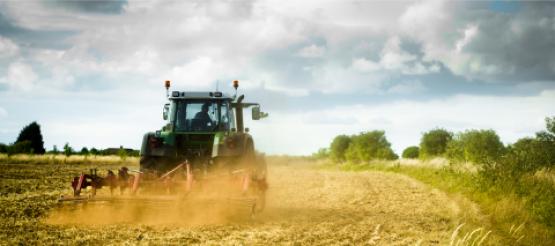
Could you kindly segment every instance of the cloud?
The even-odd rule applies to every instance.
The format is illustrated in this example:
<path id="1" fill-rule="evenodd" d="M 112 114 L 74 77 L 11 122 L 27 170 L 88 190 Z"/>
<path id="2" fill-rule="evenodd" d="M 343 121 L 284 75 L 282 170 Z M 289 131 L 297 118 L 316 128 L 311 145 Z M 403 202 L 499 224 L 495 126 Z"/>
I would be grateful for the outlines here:
<path id="1" fill-rule="evenodd" d="M 16 62 L 11 64 L 8 68 L 7 75 L 6 77 L 0 78 L 0 82 L 8 85 L 12 89 L 19 91 L 29 91 L 33 89 L 38 78 L 38 75 L 33 71 L 32 67 L 24 63 L 20 62 Z"/>
<path id="2" fill-rule="evenodd" d="M 555 37 L 554 18 L 555 5 L 551 4 L 534 2 L 523 2 L 521 8 L 516 8 L 509 12 L 490 11 L 487 3 L 453 2 L 431 0 L 417 2 L 411 5 L 399 19 L 401 34 L 420 43 L 423 47 L 424 58 L 428 61 L 435 61 L 443 63 L 455 74 L 471 79 L 498 82 L 515 81 L 522 82 L 538 80 L 553 80 L 555 76 L 555 71 L 552 66 L 555 62 Z"/>
<path id="3" fill-rule="evenodd" d="M 307 46 L 305 47 L 300 50 L 298 54 L 302 57 L 309 58 L 318 58 L 322 57 L 325 53 L 325 47 L 314 45 L 316 44 L 311 44 L 313 45 Z"/>
<path id="4" fill-rule="evenodd" d="M 124 112 L 150 107 L 149 115 L 159 115 L 159 106 L 163 104 L 161 81 L 171 80 L 174 88 L 181 90 L 212 90 L 218 80 L 222 89 L 237 78 L 248 97 L 265 103 L 272 110 L 269 120 L 253 123 L 260 126 L 262 144 L 266 150 L 283 153 L 308 153 L 328 142 L 336 133 L 357 131 L 379 127 L 387 130 L 397 149 L 405 143 L 416 144 L 421 130 L 430 125 L 439 125 L 455 129 L 469 127 L 499 127 L 504 132 L 519 132 L 528 134 L 542 124 L 539 116 L 551 111 L 545 108 L 554 102 L 537 93 L 555 88 L 555 19 L 552 4 L 522 2 L 519 7 L 501 11 L 481 2 L 413 1 L 357 1 L 313 0 L 291 3 L 274 0 L 244 1 L 133 1 L 126 2 L 9 1 L 0 3 L 0 99 L 2 107 L 11 113 L 0 122 L 0 127 L 15 129 L 33 119 L 19 113 L 33 109 L 54 133 L 54 142 L 65 141 L 63 125 L 73 119 L 58 119 L 61 114 L 76 115 L 80 113 L 64 107 L 70 99 L 75 108 L 87 108 L 89 113 L 114 124 L 116 130 L 142 117 L 132 116 L 112 121 Z M 74 121 L 81 127 L 103 130 L 90 123 L 99 121 L 94 117 L 84 117 Z M 157 127 L 161 124 L 139 122 L 128 134 L 134 134 Z M 86 144 L 76 127 L 66 137 L 72 142 Z M 305 134 L 314 136 L 304 146 L 289 144 Z M 35 105 L 23 107 L 27 94 L 41 95 L 32 99 Z M 496 123 L 490 118 L 498 113 L 504 122 L 518 122 L 523 124 Z M 292 132 L 292 136 L 281 136 L 285 125 Z M 138 143 L 133 136 L 122 140 L 126 144 Z M 36 109 L 55 101 L 57 107 Z M 473 115 L 472 110 L 482 112 L 491 106 L 494 110 Z M 95 137 L 94 144 L 111 141 Z M 515 104 L 521 99 L 528 108 Z M 532 117 L 533 124 L 522 122 Z M 510 115 L 508 108 L 518 111 Z"/>
<path id="5" fill-rule="evenodd" d="M 423 83 L 417 80 L 412 80 L 414 81 L 405 81 L 394 84 L 393 86 L 387 89 L 388 94 L 389 93 L 396 94 L 413 94 L 420 93 L 426 90 L 426 88 L 423 84 Z"/>
<path id="6" fill-rule="evenodd" d="M 6 117 L 8 114 L 8 113 L 4 108 L 0 107 L 0 118 Z"/>
<path id="7" fill-rule="evenodd" d="M 357 59 L 353 59 L 352 66 L 352 68 L 358 71 L 365 72 L 372 72 L 377 71 L 381 68 L 379 63 L 374 62 L 370 60 L 368 60 L 364 58 L 355 58 Z"/>
<path id="8" fill-rule="evenodd" d="M 0 36 L 0 58 L 5 58 L 12 57 L 18 54 L 19 53 L 19 49 L 18 45 L 14 43 L 14 42 L 7 38 Z"/>
<path id="9" fill-rule="evenodd" d="M 381 51 L 380 57 L 378 61 L 374 61 L 363 58 L 359 58 L 353 59 L 351 67 L 362 72 L 384 72 L 401 74 L 406 75 L 422 75 L 432 73 L 436 73 L 440 71 L 440 69 L 438 65 L 434 63 L 424 62 L 415 54 L 413 54 L 405 50 L 401 46 L 401 42 L 400 38 L 395 36 L 388 39 L 384 45 L 383 49 Z"/>
<path id="10" fill-rule="evenodd" d="M 61 0 L 56 0 L 45 2 L 44 4 L 50 7 L 57 8 L 55 7 L 65 8 L 69 10 L 75 10 L 85 12 L 97 13 L 110 14 L 117 14 L 122 12 L 127 1 L 123 0 L 110 0 L 112 1 L 96 0 L 67 1 Z"/>

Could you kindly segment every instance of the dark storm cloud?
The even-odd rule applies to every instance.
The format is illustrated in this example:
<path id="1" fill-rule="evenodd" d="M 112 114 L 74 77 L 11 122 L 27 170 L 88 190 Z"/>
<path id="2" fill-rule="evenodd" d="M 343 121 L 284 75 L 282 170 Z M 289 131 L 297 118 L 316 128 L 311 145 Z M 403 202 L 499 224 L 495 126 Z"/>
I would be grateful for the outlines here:
<path id="1" fill-rule="evenodd" d="M 51 31 L 33 30 L 21 27 L 17 25 L 0 10 L 0 36 L 9 38 L 15 41 L 20 47 L 33 48 L 62 49 L 67 49 L 70 45 L 66 39 L 77 33 L 73 31 Z"/>
<path id="2" fill-rule="evenodd" d="M 485 11 L 481 9 L 470 8 L 472 11 L 462 14 L 462 18 L 466 18 L 465 22 L 471 24 L 477 24 L 479 30 L 476 36 L 462 51 L 466 54 L 470 54 L 480 59 L 482 65 L 494 68 L 493 72 L 483 74 L 489 80 L 502 82 L 506 81 L 513 81 L 517 82 L 555 80 L 555 3 L 526 2 L 521 4 L 503 4 L 492 9 L 496 11 Z"/>
<path id="3" fill-rule="evenodd" d="M 57 0 L 45 2 L 49 6 L 66 8 L 66 9 L 92 13 L 115 14 L 120 14 L 123 10 L 124 6 L 128 3 L 126 0 L 69 0 Z"/>

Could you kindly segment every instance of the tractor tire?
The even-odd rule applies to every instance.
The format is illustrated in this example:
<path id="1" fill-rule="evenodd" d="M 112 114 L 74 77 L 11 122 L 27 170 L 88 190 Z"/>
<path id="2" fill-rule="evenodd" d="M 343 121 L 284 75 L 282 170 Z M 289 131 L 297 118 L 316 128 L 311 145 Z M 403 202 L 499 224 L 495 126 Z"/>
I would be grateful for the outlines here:
<path id="1" fill-rule="evenodd" d="M 146 156 L 142 156 L 140 159 L 140 169 L 142 172 L 147 171 L 154 171 L 158 168 L 156 167 L 160 164 L 157 162 L 159 162 L 158 158 L 154 157 Z"/>

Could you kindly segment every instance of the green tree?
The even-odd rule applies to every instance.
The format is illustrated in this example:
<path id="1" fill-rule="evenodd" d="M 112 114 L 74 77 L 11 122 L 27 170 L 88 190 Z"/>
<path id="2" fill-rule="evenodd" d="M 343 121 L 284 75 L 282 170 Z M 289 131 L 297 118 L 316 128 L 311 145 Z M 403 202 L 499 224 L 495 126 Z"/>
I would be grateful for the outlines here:
<path id="1" fill-rule="evenodd" d="M 51 153 L 55 155 L 59 154 L 59 149 L 58 151 L 57 145 L 53 145 L 53 148 L 51 152 L 53 152 Z"/>
<path id="2" fill-rule="evenodd" d="M 555 165 L 555 117 L 548 118 L 548 116 L 545 120 L 546 124 L 546 130 L 536 133 L 536 139 L 539 143 L 538 142 L 538 146 L 541 150 L 545 156 L 545 161 L 539 165 L 544 167 L 551 168 Z"/>
<path id="3" fill-rule="evenodd" d="M 439 128 L 437 129 L 433 129 L 428 132 L 424 133 L 421 139 L 420 146 L 420 150 L 419 157 L 424 159 L 431 158 L 438 156 L 442 156 L 445 152 L 447 148 L 448 143 L 450 142 L 453 137 L 452 133 L 444 129 Z"/>
<path id="4" fill-rule="evenodd" d="M 7 151 L 8 156 L 21 153 L 33 153 L 32 144 L 32 142 L 30 141 L 20 141 L 8 146 Z"/>
<path id="5" fill-rule="evenodd" d="M 345 155 L 345 153 L 351 142 L 351 137 L 350 137 L 346 135 L 339 135 L 334 138 L 330 146 L 330 148 L 329 153 L 332 160 L 336 162 L 341 162 L 346 160 Z"/>
<path id="6" fill-rule="evenodd" d="M 37 154 L 44 154 L 45 152 L 43 139 L 40 128 L 40 125 L 35 122 L 32 122 L 32 123 L 24 127 L 21 131 L 16 141 L 16 143 L 22 142 L 24 141 L 28 141 L 31 143 L 31 147 L 32 153 Z"/>
<path id="7" fill-rule="evenodd" d="M 0 153 L 7 153 L 8 145 L 1 143 L 0 144 Z"/>
<path id="8" fill-rule="evenodd" d="M 127 151 L 122 147 L 124 146 L 120 146 L 119 150 L 118 151 L 118 155 L 121 159 L 121 160 L 125 161 L 127 157 Z"/>
<path id="9" fill-rule="evenodd" d="M 541 169 L 553 169 L 555 162 L 555 117 L 546 118 L 546 130 L 537 133 L 535 138 L 529 137 L 520 139 L 513 144 L 507 147 L 504 155 L 497 161 L 484 163 L 480 172 L 481 176 L 491 181 L 501 183 L 505 182 L 511 184 L 520 181 L 522 176 L 526 174 L 533 173 Z"/>
<path id="10" fill-rule="evenodd" d="M 405 158 L 410 159 L 414 159 L 419 157 L 419 151 L 420 151 L 418 146 L 410 146 L 406 148 L 405 148 L 402 154 L 402 157 Z"/>
<path id="11" fill-rule="evenodd" d="M 66 143 L 63 148 L 64 153 L 66 156 L 67 157 L 71 156 L 73 153 L 74 152 L 72 147 L 68 145 L 70 144 L 68 143 Z"/>
<path id="12" fill-rule="evenodd" d="M 451 160 L 472 162 L 477 164 L 481 164 L 498 160 L 504 152 L 504 146 L 496 132 L 492 130 L 467 130 L 467 131 L 459 133 L 454 138 L 448 145 L 446 156 Z"/>
<path id="13" fill-rule="evenodd" d="M 323 159 L 328 158 L 329 154 L 329 150 L 326 148 L 321 148 L 315 153 L 313 153 L 312 157 L 316 159 Z"/>
<path id="14" fill-rule="evenodd" d="M 345 154 L 346 159 L 353 162 L 368 161 L 375 159 L 394 160 L 398 158 L 391 148 L 391 144 L 387 140 L 385 136 L 385 132 L 376 130 L 359 134 L 360 135 L 353 136 L 351 142 L 346 151 Z"/>
<path id="15" fill-rule="evenodd" d="M 92 149 L 91 147 L 90 154 L 92 154 L 94 156 L 100 155 L 98 154 L 100 153 L 99 150 L 93 147 Z"/>
<path id="16" fill-rule="evenodd" d="M 89 148 L 83 147 L 80 152 L 81 156 L 82 155 L 88 156 L 90 154 L 88 149 Z"/>

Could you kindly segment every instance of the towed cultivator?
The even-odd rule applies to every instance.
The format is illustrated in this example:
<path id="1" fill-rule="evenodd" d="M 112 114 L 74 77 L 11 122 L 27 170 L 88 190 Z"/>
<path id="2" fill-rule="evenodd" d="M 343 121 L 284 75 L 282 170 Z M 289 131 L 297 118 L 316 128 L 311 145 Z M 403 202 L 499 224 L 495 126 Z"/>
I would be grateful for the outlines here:
<path id="1" fill-rule="evenodd" d="M 95 169 L 91 169 L 89 174 L 82 174 L 72 180 L 73 196 L 62 196 L 59 202 L 123 202 L 127 201 L 154 202 L 179 202 L 200 199 L 226 204 L 244 206 L 253 214 L 265 208 L 265 192 L 268 187 L 266 179 L 266 164 L 263 157 L 256 155 L 253 140 L 243 122 L 243 109 L 252 107 L 252 119 L 257 120 L 266 117 L 266 113 L 261 112 L 258 103 L 243 103 L 244 96 L 229 96 L 219 92 L 190 92 L 174 91 L 170 94 L 166 93 L 170 102 L 164 105 L 163 118 L 167 123 L 161 130 L 144 134 L 141 150 L 140 170 L 130 170 L 124 166 L 115 173 L 109 169 L 103 177 Z M 101 194 L 96 191 L 104 187 L 110 190 L 109 194 Z M 86 197 L 81 194 L 86 188 L 89 192 Z M 234 86 L 237 91 L 238 82 L 234 80 Z M 169 81 L 166 81 L 166 91 L 170 86 Z"/>

